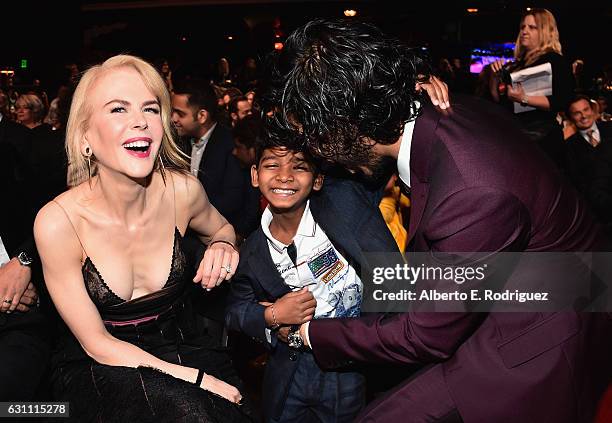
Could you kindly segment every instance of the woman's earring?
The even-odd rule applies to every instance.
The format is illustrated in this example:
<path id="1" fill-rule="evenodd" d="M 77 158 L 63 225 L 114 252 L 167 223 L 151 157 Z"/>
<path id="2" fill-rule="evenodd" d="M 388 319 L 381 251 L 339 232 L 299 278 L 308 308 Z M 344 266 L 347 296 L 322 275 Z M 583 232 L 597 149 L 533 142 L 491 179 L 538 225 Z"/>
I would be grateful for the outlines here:
<path id="1" fill-rule="evenodd" d="M 89 178 L 90 180 L 92 175 L 91 172 L 91 160 L 90 160 L 92 153 L 90 146 L 87 146 L 85 149 L 85 155 L 87 159 L 88 174 Z"/>

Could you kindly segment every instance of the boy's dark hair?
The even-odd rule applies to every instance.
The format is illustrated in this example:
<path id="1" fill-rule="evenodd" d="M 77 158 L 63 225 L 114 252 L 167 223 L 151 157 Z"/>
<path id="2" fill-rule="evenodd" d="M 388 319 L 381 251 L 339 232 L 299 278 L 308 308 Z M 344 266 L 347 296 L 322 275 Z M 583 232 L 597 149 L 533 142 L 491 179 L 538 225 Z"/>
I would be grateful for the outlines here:
<path id="1" fill-rule="evenodd" d="M 244 101 L 248 102 L 248 98 L 247 97 L 243 95 L 238 95 L 240 96 L 233 97 L 230 101 L 228 107 L 229 113 L 238 113 L 238 102 Z"/>
<path id="2" fill-rule="evenodd" d="M 263 130 L 263 123 L 260 117 L 256 115 L 249 115 L 237 122 L 233 129 L 233 137 L 248 148 L 255 148 L 258 138 L 260 138 Z"/>
<path id="3" fill-rule="evenodd" d="M 174 94 L 181 95 L 187 95 L 188 99 L 188 105 L 197 110 L 203 109 L 207 111 L 212 121 L 217 121 L 217 98 L 214 90 L 211 84 L 204 80 L 197 78 L 186 78 L 173 83 L 173 88 Z"/>
<path id="4" fill-rule="evenodd" d="M 429 80 L 430 66 L 416 49 L 408 48 L 397 40 L 387 37 L 377 28 L 369 24 L 345 20 L 314 20 L 299 28 L 288 37 L 282 51 L 272 53 L 268 58 L 269 80 L 265 81 L 264 107 L 266 111 L 276 111 L 267 128 L 270 137 L 278 139 L 297 138 L 315 155 L 340 164 L 366 163 L 372 147 L 363 141 L 368 138 L 382 144 L 391 144 L 397 141 L 407 121 L 415 119 L 419 112 L 413 101 L 420 97 L 415 88 L 416 83 Z"/>
<path id="5" fill-rule="evenodd" d="M 285 148 L 289 151 L 295 153 L 302 153 L 304 157 L 304 161 L 309 164 L 315 177 L 321 172 L 321 167 L 318 161 L 304 146 L 301 139 L 291 138 L 284 140 L 281 142 L 268 136 L 264 132 L 263 136 L 257 138 L 257 141 L 255 145 L 256 159 L 256 167 L 259 167 L 260 161 L 265 150 L 279 148 Z"/>

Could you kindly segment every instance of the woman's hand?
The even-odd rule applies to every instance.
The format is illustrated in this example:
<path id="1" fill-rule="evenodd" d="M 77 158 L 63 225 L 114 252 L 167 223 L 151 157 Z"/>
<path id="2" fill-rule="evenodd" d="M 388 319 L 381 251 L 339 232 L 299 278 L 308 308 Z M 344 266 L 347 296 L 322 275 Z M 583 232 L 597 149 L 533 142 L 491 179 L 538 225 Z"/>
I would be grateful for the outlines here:
<path id="1" fill-rule="evenodd" d="M 217 241 L 213 241 L 209 245 L 200 264 L 193 281 L 197 283 L 201 283 L 202 287 L 209 290 L 219 285 L 225 280 L 229 280 L 234 274 L 238 265 L 239 257 L 238 252 L 228 243 Z"/>
<path id="2" fill-rule="evenodd" d="M 242 400 L 242 396 L 237 388 L 225 382 L 207 374 L 205 374 L 202 379 L 200 386 L 203 389 L 219 396 L 226 399 L 231 402 L 238 404 L 240 404 Z"/>
<path id="3" fill-rule="evenodd" d="M 525 92 L 523 88 L 521 82 L 507 86 L 507 96 L 511 101 L 518 102 L 520 103 L 521 101 L 525 96 Z"/>

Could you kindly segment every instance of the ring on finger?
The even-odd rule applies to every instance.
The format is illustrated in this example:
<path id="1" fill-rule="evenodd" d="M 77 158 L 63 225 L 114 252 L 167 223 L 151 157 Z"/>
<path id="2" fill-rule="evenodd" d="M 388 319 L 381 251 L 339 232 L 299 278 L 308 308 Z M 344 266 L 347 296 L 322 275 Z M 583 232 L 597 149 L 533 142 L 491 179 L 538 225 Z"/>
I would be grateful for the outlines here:
<path id="1" fill-rule="evenodd" d="M 7 304 L 12 304 L 12 299 L 5 299 L 3 302 Z"/>
<path id="2" fill-rule="evenodd" d="M 227 273 L 231 273 L 232 269 L 232 268 L 231 264 L 227 264 L 223 266 L 222 265 L 223 269 L 225 269 Z"/>

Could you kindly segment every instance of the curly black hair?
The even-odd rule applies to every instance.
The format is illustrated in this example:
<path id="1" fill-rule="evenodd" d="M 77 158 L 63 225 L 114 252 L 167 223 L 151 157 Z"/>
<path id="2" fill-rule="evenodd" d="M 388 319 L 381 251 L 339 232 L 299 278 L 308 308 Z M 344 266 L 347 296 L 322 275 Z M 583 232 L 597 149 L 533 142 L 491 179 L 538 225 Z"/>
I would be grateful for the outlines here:
<path id="1" fill-rule="evenodd" d="M 415 119 L 420 111 L 413 102 L 420 97 L 415 88 L 416 83 L 428 80 L 431 72 L 429 63 L 419 50 L 410 48 L 393 38 L 387 36 L 369 23 L 341 20 L 314 20 L 295 30 L 287 39 L 283 51 L 272 53 L 267 59 L 268 73 L 262 104 L 272 115 L 267 121 L 266 130 L 269 137 L 281 146 L 285 139 L 300 140 L 312 154 L 327 161 L 353 167 L 368 163 L 372 141 L 383 144 L 394 144 L 401 135 L 405 122 Z"/>

